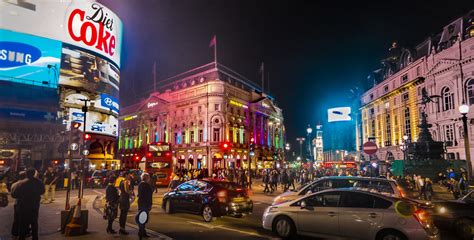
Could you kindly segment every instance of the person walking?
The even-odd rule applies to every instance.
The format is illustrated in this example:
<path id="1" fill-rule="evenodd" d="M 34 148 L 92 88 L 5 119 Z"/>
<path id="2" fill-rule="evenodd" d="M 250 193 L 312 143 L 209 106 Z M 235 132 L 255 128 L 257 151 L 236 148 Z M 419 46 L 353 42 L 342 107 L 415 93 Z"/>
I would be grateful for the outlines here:
<path id="1" fill-rule="evenodd" d="M 269 171 L 266 169 L 264 169 L 263 175 L 263 179 L 262 179 L 264 183 L 264 191 L 262 192 L 266 193 L 270 192 L 269 183 L 270 179 L 269 175 Z"/>
<path id="2" fill-rule="evenodd" d="M 130 173 L 126 171 L 125 170 L 122 174 L 123 180 L 121 181 L 119 186 L 120 190 L 119 205 L 120 211 L 119 222 L 120 228 L 119 233 L 123 235 L 128 235 L 128 233 L 125 229 L 126 222 L 127 216 L 130 206 L 130 197 L 132 193 L 132 190 L 130 180 Z"/>
<path id="3" fill-rule="evenodd" d="M 38 240 L 38 221 L 41 196 L 45 193 L 45 189 L 44 185 L 42 181 L 35 177 L 36 174 L 36 170 L 31 168 L 26 171 L 26 179 L 20 180 L 11 193 L 11 196 L 16 199 L 17 203 L 18 216 L 19 232 L 19 239 L 24 240 L 31 226 L 31 235 L 33 240 Z"/>
<path id="4" fill-rule="evenodd" d="M 430 178 L 426 178 L 425 181 L 425 192 L 426 200 L 430 201 L 432 200 L 433 192 L 433 183 Z"/>
<path id="5" fill-rule="evenodd" d="M 19 211 L 17 207 L 18 203 L 18 199 L 13 206 L 14 211 L 12 228 L 11 231 L 12 236 L 14 237 L 18 237 L 19 235 L 19 218 L 18 213 Z M 12 191 L 14 191 L 18 185 L 22 180 L 26 179 L 26 173 L 25 171 L 21 171 L 19 174 L 19 179 L 17 182 L 13 183 L 11 187 Z M 27 233 L 31 232 L 28 229 Z"/>
<path id="6" fill-rule="evenodd" d="M 113 176 L 109 178 L 107 187 L 106 188 L 106 199 L 105 216 L 108 221 L 107 230 L 106 228 L 107 233 L 113 234 L 117 233 L 113 228 L 113 223 L 117 216 L 118 210 L 119 200 L 120 198 L 119 193 L 117 189 L 114 185 L 115 181 L 115 179 Z"/>
<path id="7" fill-rule="evenodd" d="M 49 203 L 50 203 L 54 202 L 55 198 L 56 183 L 58 178 L 58 175 L 56 171 L 53 167 L 48 167 L 48 168 L 44 176 L 44 180 L 45 191 L 43 203 L 44 203 L 48 202 L 49 194 L 50 190 L 51 192 L 51 197 L 49 201 Z"/>
<path id="8" fill-rule="evenodd" d="M 144 173 L 140 176 L 142 180 L 138 186 L 138 213 L 144 211 L 146 212 L 148 216 L 152 207 L 152 203 L 153 189 L 152 185 L 150 183 L 150 177 L 148 173 Z M 146 222 L 142 224 L 138 223 L 139 227 L 139 230 L 138 235 L 140 239 L 149 237 L 146 232 L 145 228 Z"/>

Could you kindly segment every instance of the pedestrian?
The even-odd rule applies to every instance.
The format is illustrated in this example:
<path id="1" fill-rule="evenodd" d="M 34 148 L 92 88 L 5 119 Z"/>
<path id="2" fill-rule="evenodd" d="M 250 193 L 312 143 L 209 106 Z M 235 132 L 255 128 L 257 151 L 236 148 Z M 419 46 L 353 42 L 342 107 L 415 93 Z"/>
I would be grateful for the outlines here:
<path id="1" fill-rule="evenodd" d="M 150 177 L 148 173 L 143 173 L 141 176 L 142 181 L 141 182 L 138 186 L 138 213 L 145 211 L 147 216 L 148 216 L 152 207 L 153 188 L 150 183 Z M 138 223 L 139 227 L 139 231 L 138 234 L 140 239 L 149 237 L 146 232 L 145 227 L 146 222 L 142 224 Z"/>
<path id="2" fill-rule="evenodd" d="M 56 183 L 58 179 L 58 175 L 56 171 L 53 167 L 48 167 L 48 168 L 44 176 L 43 183 L 44 181 L 45 189 L 44 199 L 43 203 L 47 202 L 49 197 L 49 193 L 51 190 L 51 197 L 49 201 L 51 204 L 55 199 L 55 197 Z"/>
<path id="3" fill-rule="evenodd" d="M 157 173 L 153 173 L 155 174 L 152 174 L 151 179 L 151 184 L 154 189 L 154 193 L 158 193 L 158 185 L 157 181 L 158 177 Z"/>
<path id="4" fill-rule="evenodd" d="M 417 183 L 419 194 L 419 199 L 426 200 L 426 194 L 425 183 L 424 178 L 420 175 L 418 175 L 416 179 L 417 179 Z"/>
<path id="5" fill-rule="evenodd" d="M 118 206 L 120 197 L 117 189 L 114 185 L 115 179 L 114 177 L 110 177 L 105 191 L 106 191 L 106 197 L 105 216 L 106 220 L 107 218 L 108 224 L 106 230 L 108 234 L 114 234 L 118 233 L 113 229 L 113 223 L 117 216 L 118 212 Z"/>
<path id="6" fill-rule="evenodd" d="M 11 229 L 12 236 L 17 237 L 19 236 L 19 220 L 18 211 L 19 211 L 17 207 L 18 203 L 18 200 L 16 200 L 15 204 L 13 205 L 14 213 L 13 218 L 12 231 Z M 22 180 L 26 179 L 26 173 L 25 171 L 21 171 L 19 174 L 19 180 L 11 185 L 12 191 L 15 190 L 18 185 Z M 27 232 L 29 233 L 30 231 L 28 230 Z"/>
<path id="7" fill-rule="evenodd" d="M 41 195 L 45 193 L 45 189 L 44 185 L 41 180 L 40 180 L 34 176 L 37 174 L 36 170 L 31 168 L 26 171 L 26 176 L 27 178 L 20 181 L 18 183 L 12 191 L 11 196 L 16 199 L 17 203 L 18 216 L 19 234 L 19 239 L 24 240 L 31 226 L 31 235 L 33 240 L 38 240 L 38 220 L 41 197 Z"/>
<path id="8" fill-rule="evenodd" d="M 119 205 L 120 211 L 119 222 L 120 228 L 119 233 L 123 235 L 128 235 L 128 233 L 125 229 L 126 221 L 128 213 L 130 206 L 130 197 L 132 193 L 130 174 L 129 172 L 125 171 L 121 174 L 123 179 L 120 183 L 119 186 L 120 190 Z"/>
<path id="9" fill-rule="evenodd" d="M 269 184 L 270 180 L 269 171 L 266 169 L 262 170 L 264 171 L 263 174 L 264 190 L 263 192 L 266 193 L 270 192 Z"/>
<path id="10" fill-rule="evenodd" d="M 425 181 L 425 192 L 426 200 L 430 201 L 432 200 L 433 190 L 433 183 L 430 178 L 426 178 Z"/>

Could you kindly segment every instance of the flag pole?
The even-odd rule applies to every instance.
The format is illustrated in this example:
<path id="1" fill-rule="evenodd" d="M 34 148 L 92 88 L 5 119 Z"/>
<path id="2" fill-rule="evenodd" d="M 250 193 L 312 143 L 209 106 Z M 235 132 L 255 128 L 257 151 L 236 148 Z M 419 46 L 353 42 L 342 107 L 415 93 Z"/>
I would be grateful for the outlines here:
<path id="1" fill-rule="evenodd" d="M 217 37 L 215 34 L 214 39 L 215 39 L 214 48 L 214 58 L 215 66 L 217 69 Z"/>
<path id="2" fill-rule="evenodd" d="M 264 71 L 265 73 L 264 68 L 264 62 L 262 62 L 261 70 L 261 74 L 262 88 L 262 95 L 264 92 L 264 78 L 265 80 L 264 73 L 265 75 Z"/>
<path id="3" fill-rule="evenodd" d="M 153 67 L 153 71 L 154 85 L 154 92 L 156 92 L 156 62 L 155 60 Z"/>

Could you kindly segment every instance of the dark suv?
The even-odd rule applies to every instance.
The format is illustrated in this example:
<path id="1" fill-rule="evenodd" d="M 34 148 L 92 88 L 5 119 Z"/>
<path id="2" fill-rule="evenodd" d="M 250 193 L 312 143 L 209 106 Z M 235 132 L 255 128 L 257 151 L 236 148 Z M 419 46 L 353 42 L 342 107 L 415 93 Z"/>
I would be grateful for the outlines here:
<path id="1" fill-rule="evenodd" d="M 176 211 L 187 212 L 201 215 L 206 222 L 210 222 L 214 217 L 218 217 L 228 215 L 239 217 L 247 214 L 251 214 L 253 209 L 253 203 L 249 198 L 247 190 L 232 182 L 209 179 L 204 179 L 202 180 L 191 180 L 180 185 L 173 190 L 165 194 L 163 199 L 162 208 L 169 214 Z"/>

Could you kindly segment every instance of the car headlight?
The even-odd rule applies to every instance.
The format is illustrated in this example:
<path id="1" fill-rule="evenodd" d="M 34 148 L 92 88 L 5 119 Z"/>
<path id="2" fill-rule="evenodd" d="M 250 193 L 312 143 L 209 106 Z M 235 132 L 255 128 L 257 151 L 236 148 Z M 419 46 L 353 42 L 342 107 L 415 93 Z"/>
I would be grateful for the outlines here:
<path id="1" fill-rule="evenodd" d="M 269 207 L 268 211 L 266 212 L 272 213 L 277 211 L 278 207 Z"/>
<path id="2" fill-rule="evenodd" d="M 439 206 L 437 209 L 437 212 L 441 214 L 444 214 L 448 212 L 448 209 L 447 208 L 443 206 Z"/>

